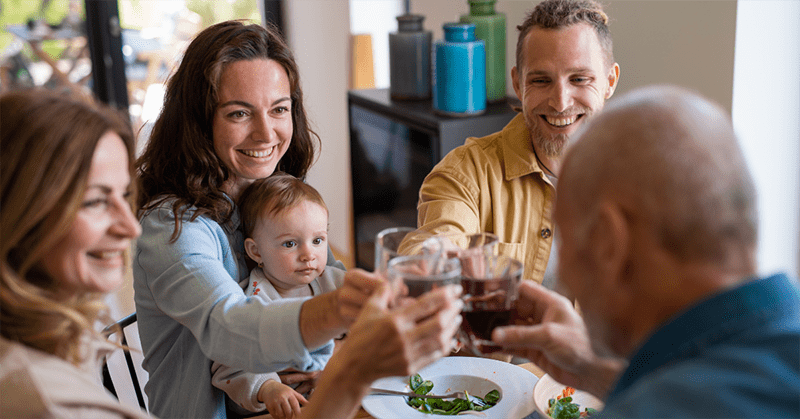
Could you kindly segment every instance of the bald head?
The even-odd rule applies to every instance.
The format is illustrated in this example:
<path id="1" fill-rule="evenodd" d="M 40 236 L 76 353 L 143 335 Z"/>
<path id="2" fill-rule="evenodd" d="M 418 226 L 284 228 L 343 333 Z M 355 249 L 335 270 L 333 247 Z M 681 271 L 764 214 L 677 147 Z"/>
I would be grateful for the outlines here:
<path id="1" fill-rule="evenodd" d="M 741 263 L 741 255 L 730 254 L 732 248 L 754 250 L 757 236 L 757 219 L 755 190 L 728 115 L 717 105 L 693 92 L 672 86 L 655 86 L 636 90 L 614 100 L 578 134 L 563 164 L 559 184 L 559 194 L 568 194 L 576 207 L 591 211 L 601 199 L 612 199 L 652 227 L 662 246 L 680 260 L 688 262 L 699 261 L 726 265 Z"/>

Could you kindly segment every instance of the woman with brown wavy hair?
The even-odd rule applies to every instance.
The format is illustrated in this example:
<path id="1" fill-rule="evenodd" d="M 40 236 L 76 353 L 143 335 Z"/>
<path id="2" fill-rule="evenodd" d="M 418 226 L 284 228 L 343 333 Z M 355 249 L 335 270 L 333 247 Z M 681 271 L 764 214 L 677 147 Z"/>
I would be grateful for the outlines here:
<path id="1" fill-rule="evenodd" d="M 133 136 L 127 124 L 112 110 L 44 91 L 14 92 L 0 97 L 2 160 L 0 167 L 0 237 L 0 395 L 0 413 L 9 417 L 147 417 L 143 412 L 123 407 L 99 385 L 99 357 L 113 348 L 95 329 L 98 322 L 111 323 L 102 296 L 120 286 L 123 280 L 129 246 L 141 230 L 132 211 L 133 202 L 132 171 Z"/>
<path id="2" fill-rule="evenodd" d="M 140 333 L 149 380 L 145 388 L 153 415 L 165 417 L 227 417 L 226 398 L 221 390 L 212 386 L 211 361 L 252 372 L 277 371 L 292 367 L 303 371 L 313 361 L 309 353 L 347 330 L 374 289 L 383 282 L 377 276 L 358 270 L 347 272 L 342 287 L 333 292 L 309 298 L 268 302 L 245 297 L 244 290 L 249 272 L 236 202 L 244 187 L 279 170 L 302 179 L 313 162 L 320 140 L 310 129 L 305 113 L 299 73 L 291 51 L 274 28 L 231 21 L 213 25 L 199 33 L 188 47 L 179 66 L 167 85 L 163 111 L 155 124 L 147 146 L 137 165 L 142 191 L 139 199 L 143 232 L 134 257 L 134 289 Z M 280 375 L 285 384 L 305 383 L 295 389 L 303 394 L 313 386 L 316 372 Z M 248 394 L 253 405 L 262 404 L 257 394 Z M 329 249 L 327 263 L 342 265 L 334 260 Z"/>

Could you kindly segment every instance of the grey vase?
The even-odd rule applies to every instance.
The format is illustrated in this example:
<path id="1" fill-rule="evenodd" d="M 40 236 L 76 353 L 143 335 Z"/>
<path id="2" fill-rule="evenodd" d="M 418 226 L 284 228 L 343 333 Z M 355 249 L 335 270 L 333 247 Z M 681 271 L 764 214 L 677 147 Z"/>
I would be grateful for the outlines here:
<path id="1" fill-rule="evenodd" d="M 431 55 L 432 33 L 423 29 L 424 16 L 411 14 L 405 14 L 397 17 L 398 23 L 398 32 L 389 33 L 390 74 L 390 93 L 393 100 L 416 100 L 429 99 L 431 95 Z"/>

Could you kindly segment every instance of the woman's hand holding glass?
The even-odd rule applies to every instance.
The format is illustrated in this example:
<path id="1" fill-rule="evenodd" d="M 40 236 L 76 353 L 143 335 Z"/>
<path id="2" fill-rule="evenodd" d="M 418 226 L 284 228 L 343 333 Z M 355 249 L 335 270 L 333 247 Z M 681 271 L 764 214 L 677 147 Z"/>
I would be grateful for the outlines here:
<path id="1" fill-rule="evenodd" d="M 380 378 L 391 376 L 403 376 L 412 374 L 451 351 L 454 344 L 453 338 L 461 322 L 460 312 L 463 306 L 460 285 L 450 285 L 439 288 L 417 298 L 408 300 L 401 306 L 389 307 L 394 298 L 393 288 L 383 281 L 365 301 L 361 312 L 352 326 L 348 335 L 329 362 L 318 383 L 313 400 L 320 400 L 303 409 L 303 417 L 350 417 L 353 413 L 353 407 L 368 393 L 371 383 Z"/>

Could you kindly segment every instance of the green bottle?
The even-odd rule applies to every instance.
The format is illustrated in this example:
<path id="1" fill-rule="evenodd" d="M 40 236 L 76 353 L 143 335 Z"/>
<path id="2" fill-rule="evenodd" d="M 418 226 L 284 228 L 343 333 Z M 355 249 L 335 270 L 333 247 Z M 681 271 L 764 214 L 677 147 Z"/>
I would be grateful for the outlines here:
<path id="1" fill-rule="evenodd" d="M 494 9 L 495 0 L 467 0 L 470 7 L 470 13 L 460 16 L 461 23 L 474 23 L 476 27 L 475 33 L 477 38 L 485 42 L 486 58 L 486 76 L 487 100 L 491 102 L 505 100 L 506 96 L 506 19 L 504 13 L 496 13 Z"/>

